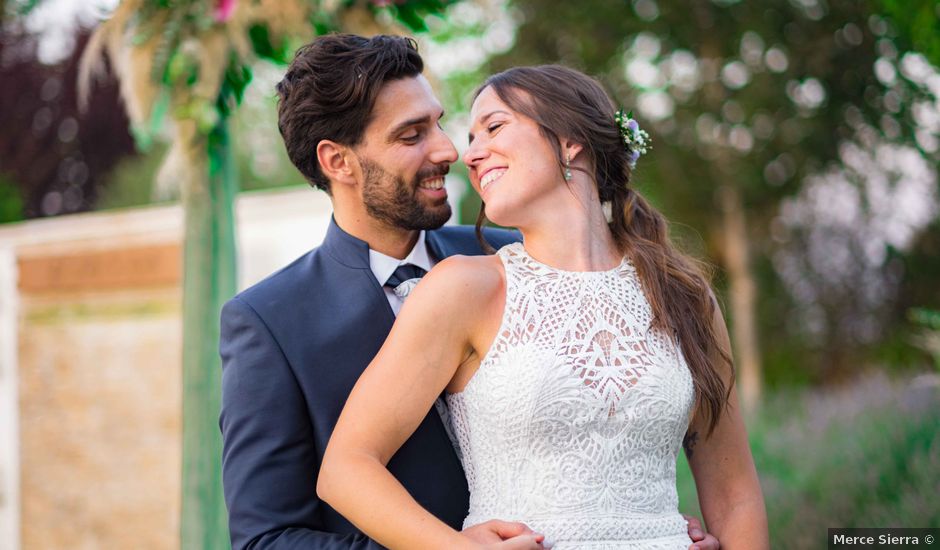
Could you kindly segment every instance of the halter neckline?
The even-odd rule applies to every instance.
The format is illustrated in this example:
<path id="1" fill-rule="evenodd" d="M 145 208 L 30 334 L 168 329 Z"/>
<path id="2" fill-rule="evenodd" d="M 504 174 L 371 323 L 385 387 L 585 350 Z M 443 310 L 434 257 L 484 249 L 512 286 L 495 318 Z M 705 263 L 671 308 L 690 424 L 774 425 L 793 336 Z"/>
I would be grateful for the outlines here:
<path id="1" fill-rule="evenodd" d="M 628 268 L 632 268 L 632 265 L 627 256 L 623 256 L 619 264 L 613 268 L 602 270 L 595 270 L 583 271 L 567 270 L 549 265 L 539 261 L 532 256 L 524 246 L 523 243 L 517 242 L 507 246 L 507 248 L 511 248 L 526 260 L 538 268 L 564 275 L 589 276 L 616 274 Z"/>

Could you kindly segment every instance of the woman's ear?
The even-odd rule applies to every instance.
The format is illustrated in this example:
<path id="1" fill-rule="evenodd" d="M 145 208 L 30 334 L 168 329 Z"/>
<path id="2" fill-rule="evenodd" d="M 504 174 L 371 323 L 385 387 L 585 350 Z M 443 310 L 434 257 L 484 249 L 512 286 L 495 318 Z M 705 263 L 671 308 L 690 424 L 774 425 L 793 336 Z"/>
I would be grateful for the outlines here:
<path id="1" fill-rule="evenodd" d="M 562 140 L 562 151 L 565 156 L 572 162 L 576 161 L 578 156 L 583 149 L 583 146 L 579 143 L 569 140 Z"/>
<path id="2" fill-rule="evenodd" d="M 316 150 L 316 156 L 322 172 L 332 182 L 345 185 L 355 185 L 356 182 L 354 162 L 352 158 L 351 152 L 348 147 L 336 143 L 330 140 L 321 140 L 318 144 Z"/>

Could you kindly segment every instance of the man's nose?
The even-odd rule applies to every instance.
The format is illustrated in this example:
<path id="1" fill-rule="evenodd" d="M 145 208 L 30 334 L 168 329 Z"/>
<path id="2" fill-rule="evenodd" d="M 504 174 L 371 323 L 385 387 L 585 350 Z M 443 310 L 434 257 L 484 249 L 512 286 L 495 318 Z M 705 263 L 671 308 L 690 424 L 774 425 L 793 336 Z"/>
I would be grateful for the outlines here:
<path id="1" fill-rule="evenodd" d="M 453 143 L 442 129 L 435 128 L 433 137 L 432 162 L 439 164 L 445 163 L 452 164 L 457 161 L 458 157 L 457 151 Z"/>

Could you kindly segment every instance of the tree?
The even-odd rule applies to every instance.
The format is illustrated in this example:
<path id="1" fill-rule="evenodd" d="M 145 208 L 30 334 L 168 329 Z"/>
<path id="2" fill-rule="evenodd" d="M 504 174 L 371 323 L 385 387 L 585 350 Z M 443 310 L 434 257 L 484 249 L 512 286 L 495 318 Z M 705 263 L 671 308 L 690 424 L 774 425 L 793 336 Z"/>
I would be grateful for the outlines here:
<path id="1" fill-rule="evenodd" d="M 627 105 L 636 109 L 640 122 L 653 133 L 654 153 L 641 161 L 638 172 L 641 188 L 673 218 L 705 231 L 707 256 L 718 259 L 728 274 L 731 321 L 743 400 L 749 408 L 756 402 L 762 379 L 757 324 L 759 282 L 781 288 L 782 282 L 773 276 L 772 254 L 777 246 L 774 221 L 782 200 L 798 194 L 805 179 L 839 162 L 841 145 L 858 139 L 859 132 L 869 132 L 899 143 L 918 145 L 911 101 L 900 101 L 924 96 L 923 87 L 899 77 L 890 87 L 878 78 L 876 64 L 896 66 L 899 61 L 890 31 L 866 4 L 848 0 L 789 2 L 743 2 L 732 0 L 694 0 L 686 2 L 635 0 L 627 4 L 606 0 L 561 4 L 540 0 L 513 0 L 509 5 L 521 14 L 515 47 L 492 61 L 491 69 L 559 60 L 597 76 Z M 827 341 L 825 364 L 850 364 L 852 341 Z M 777 325 L 790 305 L 772 304 L 764 318 Z M 679 236 L 695 243 L 695 233 L 678 228 Z M 777 335 L 762 341 L 769 346 L 779 345 Z M 919 150 L 921 155 L 935 155 L 935 151 Z"/>
<path id="2" fill-rule="evenodd" d="M 880 8 L 888 19 L 892 21 L 894 27 L 898 34 L 899 47 L 904 50 L 920 52 L 925 55 L 930 62 L 936 66 L 940 66 L 940 4 L 934 0 L 882 0 L 874 2 L 874 6 Z"/>
<path id="3" fill-rule="evenodd" d="M 0 137 L 0 171 L 3 175 L 0 184 L 0 222 L 90 210 L 96 199 L 101 178 L 121 159 L 134 153 L 133 141 L 127 129 L 128 121 L 124 112 L 113 108 L 118 98 L 116 81 L 102 82 L 100 90 L 82 113 L 78 110 L 76 80 L 80 55 L 91 33 L 84 29 L 77 33 L 75 51 L 60 63 L 49 65 L 39 62 L 37 38 L 31 35 L 14 20 L 0 27 L 0 101 L 5 107 L 0 115 L 0 123 L 4 130 Z"/>

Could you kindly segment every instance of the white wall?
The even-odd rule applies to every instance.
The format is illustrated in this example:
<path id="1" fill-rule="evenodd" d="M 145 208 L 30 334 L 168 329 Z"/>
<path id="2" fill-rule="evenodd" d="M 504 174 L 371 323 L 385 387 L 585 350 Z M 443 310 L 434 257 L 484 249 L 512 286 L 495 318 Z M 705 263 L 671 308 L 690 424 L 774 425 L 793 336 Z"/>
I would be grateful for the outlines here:
<path id="1" fill-rule="evenodd" d="M 14 251 L 11 246 L 1 246 L 0 251 L 0 546 L 12 549 L 19 549 L 19 489 L 18 476 L 19 468 L 17 376 L 16 314 L 17 308 L 16 279 L 16 269 Z"/>

